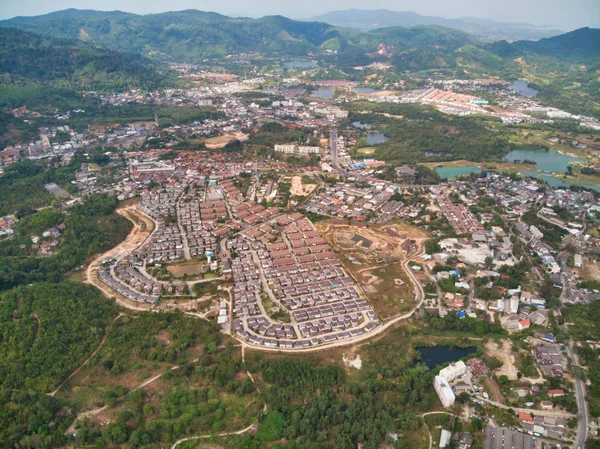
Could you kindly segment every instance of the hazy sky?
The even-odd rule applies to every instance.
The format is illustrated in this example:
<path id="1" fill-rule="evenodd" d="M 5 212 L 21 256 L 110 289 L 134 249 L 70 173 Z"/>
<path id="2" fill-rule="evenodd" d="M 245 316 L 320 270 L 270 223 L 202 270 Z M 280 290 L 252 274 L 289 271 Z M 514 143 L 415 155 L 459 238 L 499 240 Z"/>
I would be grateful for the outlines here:
<path id="1" fill-rule="evenodd" d="M 299 1 L 283 0 L 173 0 L 167 1 L 125 0 L 0 0 L 0 18 L 4 19 L 20 15 L 37 15 L 68 8 L 108 10 L 119 10 L 141 14 L 162 12 L 172 10 L 195 9 L 218 12 L 226 15 L 256 17 L 278 14 L 293 18 L 307 18 L 330 11 L 353 8 L 370 9 L 387 9 L 399 11 L 412 11 L 425 15 L 434 15 L 448 18 L 467 17 L 487 18 L 499 21 L 520 21 L 539 25 L 546 24 L 553 25 L 565 31 L 584 26 L 600 27 L 600 0 L 357 0 L 303 0 Z"/>

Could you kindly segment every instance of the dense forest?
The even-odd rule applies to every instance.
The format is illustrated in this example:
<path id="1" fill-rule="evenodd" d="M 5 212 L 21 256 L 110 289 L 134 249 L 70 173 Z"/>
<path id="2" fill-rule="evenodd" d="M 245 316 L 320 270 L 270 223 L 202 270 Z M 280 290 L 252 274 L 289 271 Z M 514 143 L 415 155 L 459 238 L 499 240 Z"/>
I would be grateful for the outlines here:
<path id="1" fill-rule="evenodd" d="M 55 85 L 56 87 L 81 88 L 96 90 L 139 88 L 153 89 L 165 85 L 169 78 L 166 73 L 159 73 L 153 63 L 139 55 L 120 52 L 91 46 L 80 41 L 45 37 L 24 31 L 8 28 L 0 28 L 0 72 L 3 76 L 3 83 L 8 84 L 12 81 L 26 80 Z"/>

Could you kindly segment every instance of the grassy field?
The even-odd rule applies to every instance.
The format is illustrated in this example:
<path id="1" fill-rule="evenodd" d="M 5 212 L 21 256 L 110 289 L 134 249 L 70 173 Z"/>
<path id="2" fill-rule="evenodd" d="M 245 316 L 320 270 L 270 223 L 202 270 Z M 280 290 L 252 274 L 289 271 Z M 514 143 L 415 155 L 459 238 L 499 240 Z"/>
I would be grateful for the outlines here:
<path id="1" fill-rule="evenodd" d="M 373 155 L 375 152 L 375 148 L 371 147 L 365 147 L 357 150 L 357 154 L 362 155 Z"/>
<path id="2" fill-rule="evenodd" d="M 463 160 L 455 160 L 457 161 L 439 162 L 425 163 L 419 164 L 434 169 L 440 165 L 447 167 L 478 167 L 485 171 L 485 170 L 504 171 L 519 171 L 523 170 L 532 171 L 541 171 L 534 166 L 534 165 L 518 163 L 500 162 L 479 163 Z"/>

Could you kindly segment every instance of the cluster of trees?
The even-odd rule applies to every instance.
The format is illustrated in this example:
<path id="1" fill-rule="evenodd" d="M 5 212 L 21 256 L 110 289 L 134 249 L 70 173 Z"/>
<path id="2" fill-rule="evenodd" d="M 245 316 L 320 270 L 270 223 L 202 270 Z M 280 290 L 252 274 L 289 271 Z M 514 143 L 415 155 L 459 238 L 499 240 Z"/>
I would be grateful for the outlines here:
<path id="1" fill-rule="evenodd" d="M 256 131 L 252 133 L 247 143 L 251 145 L 258 145 L 272 149 L 277 144 L 300 142 L 305 142 L 308 136 L 312 135 L 312 130 L 308 128 L 301 128 L 291 127 L 275 122 L 268 122 L 260 126 Z"/>
<path id="2" fill-rule="evenodd" d="M 0 291 L 26 284 L 46 281 L 53 282 L 59 282 L 67 272 L 77 268 L 90 256 L 107 250 L 115 246 L 124 239 L 131 228 L 131 223 L 126 219 L 114 213 L 117 202 L 116 198 L 104 195 L 95 195 L 87 198 L 85 202 L 71 208 L 70 212 L 64 219 L 65 229 L 63 233 L 64 241 L 56 254 L 42 259 L 33 257 L 16 258 L 0 257 L 0 270 L 3 274 L 0 278 Z M 13 246 L 10 241 L 0 242 L 1 249 L 4 245 Z"/>
<path id="3" fill-rule="evenodd" d="M 257 357 L 247 357 L 247 365 L 250 370 L 260 374 L 267 384 L 265 393 L 269 407 L 269 413 L 262 421 L 255 436 L 249 437 L 244 447 L 264 447 L 265 443 L 285 438 L 291 442 L 292 447 L 311 448 L 327 447 L 332 441 L 338 448 L 354 448 L 360 443 L 366 448 L 376 448 L 388 440 L 387 433 L 417 430 L 422 424 L 422 420 L 415 412 L 430 406 L 432 374 L 423 366 L 413 367 L 403 364 L 380 367 L 361 376 L 361 382 L 348 382 L 344 370 L 338 365 L 319 366 L 315 360 L 303 360 L 284 358 L 261 360 Z M 396 447 L 407 447 L 402 437 Z"/>
<path id="4" fill-rule="evenodd" d="M 455 312 L 452 312 L 444 318 L 435 317 L 426 314 L 423 319 L 426 325 L 423 330 L 424 333 L 431 334 L 438 334 L 442 332 L 455 331 L 466 333 L 481 337 L 488 335 L 503 335 L 505 332 L 499 324 L 480 319 L 467 317 L 465 318 L 459 318 Z"/>
<path id="5" fill-rule="evenodd" d="M 43 283 L 30 286 L 23 286 L 0 295 L 0 384 L 1 388 L 18 389 L 24 388 L 39 392 L 49 392 L 75 368 L 98 345 L 110 320 L 116 314 L 113 306 L 105 300 L 97 289 L 84 284 L 65 281 L 57 284 Z"/>
<path id="6" fill-rule="evenodd" d="M 356 112 L 351 112 L 348 120 L 374 125 L 384 131 L 389 141 L 376 146 L 376 157 L 395 164 L 463 159 L 474 161 L 482 161 L 499 159 L 510 150 L 510 143 L 504 135 L 491 131 L 481 124 L 468 118 L 448 116 L 427 106 L 407 105 L 392 105 L 380 103 L 370 103 L 366 105 L 361 103 L 364 109 L 357 109 L 356 105 L 351 106 Z M 403 116 L 401 120 L 384 115 L 385 114 Z M 363 110 L 368 110 L 376 114 L 363 114 Z"/>
<path id="7" fill-rule="evenodd" d="M 94 359 L 83 370 L 91 378 L 118 378 L 135 373 L 159 363 L 178 364 L 180 369 L 172 370 L 166 365 L 162 380 L 165 391 L 157 394 L 140 390 L 130 392 L 119 385 L 99 398 L 112 408 L 119 411 L 117 419 L 109 426 L 99 427 L 93 421 L 83 421 L 77 428 L 77 442 L 82 445 L 98 444 L 105 445 L 129 443 L 136 447 L 151 444 L 170 445 L 177 439 L 189 434 L 217 432 L 247 426 L 247 420 L 255 418 L 262 405 L 261 400 L 256 396 L 254 384 L 246 377 L 241 375 L 242 361 L 231 342 L 221 347 L 222 337 L 218 324 L 188 317 L 180 313 L 143 313 L 135 317 L 123 317 L 113 323 L 113 327 L 105 344 Z M 88 386 L 95 393 L 106 388 L 100 381 Z M 190 360 L 191 354 L 197 352 L 198 347 L 202 348 L 197 361 Z"/>

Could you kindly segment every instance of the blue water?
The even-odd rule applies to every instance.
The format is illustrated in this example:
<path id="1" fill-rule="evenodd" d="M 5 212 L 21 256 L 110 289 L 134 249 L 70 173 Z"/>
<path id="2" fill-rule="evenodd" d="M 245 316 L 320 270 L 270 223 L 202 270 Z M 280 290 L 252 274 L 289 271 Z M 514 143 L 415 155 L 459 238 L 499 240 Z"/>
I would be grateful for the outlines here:
<path id="1" fill-rule="evenodd" d="M 452 179 L 462 175 L 473 173 L 481 173 L 482 170 L 478 167 L 471 166 L 461 167 L 449 167 L 439 166 L 435 168 L 436 173 L 442 178 Z"/>
<path id="2" fill-rule="evenodd" d="M 375 93 L 381 91 L 379 90 L 374 88 L 366 87 L 356 87 L 352 90 L 355 92 L 361 94 L 370 94 Z"/>
<path id="3" fill-rule="evenodd" d="M 432 371 L 436 366 L 457 361 L 468 355 L 476 352 L 478 348 L 474 347 L 461 348 L 446 346 L 433 346 L 431 347 L 422 347 L 414 348 L 421 354 L 421 358 L 420 362 L 425 364 Z"/>
<path id="4" fill-rule="evenodd" d="M 352 122 L 352 126 L 356 127 L 354 128 L 365 129 L 370 129 L 371 127 L 371 125 L 369 124 L 364 124 L 358 121 L 354 121 L 356 122 Z"/>
<path id="5" fill-rule="evenodd" d="M 388 141 L 388 139 L 385 135 L 384 133 L 378 132 L 370 132 L 367 134 L 366 143 L 370 145 L 374 145 L 384 143 Z"/>
<path id="6" fill-rule="evenodd" d="M 288 69 L 307 69 L 318 68 L 318 64 L 312 61 L 294 60 L 290 60 L 292 61 L 286 61 L 282 63 L 282 67 Z"/>
<path id="7" fill-rule="evenodd" d="M 326 99 L 331 99 L 334 95 L 334 89 L 332 88 L 322 88 L 320 89 L 315 91 L 310 94 L 310 96 L 317 98 Z"/>
<path id="8" fill-rule="evenodd" d="M 548 174 L 537 172 L 525 170 L 521 170 L 520 173 L 525 176 L 535 177 L 544 181 L 549 185 L 554 188 L 567 188 L 574 184 L 573 183 L 566 181 L 561 180 L 554 177 Z M 595 185 L 581 184 L 575 184 L 576 185 L 590 189 L 595 190 L 600 192 L 600 186 Z"/>
<path id="9" fill-rule="evenodd" d="M 503 158 L 504 161 L 513 162 L 517 160 L 528 160 L 536 162 L 535 168 L 539 169 L 546 172 L 565 172 L 569 163 L 583 163 L 584 161 L 578 158 L 561 154 L 561 153 L 554 151 L 519 150 L 513 150 L 508 155 Z"/>
<path id="10" fill-rule="evenodd" d="M 527 82 L 524 80 L 515 80 L 509 88 L 520 95 L 530 98 L 535 97 L 538 93 L 538 91 L 528 86 Z"/>

